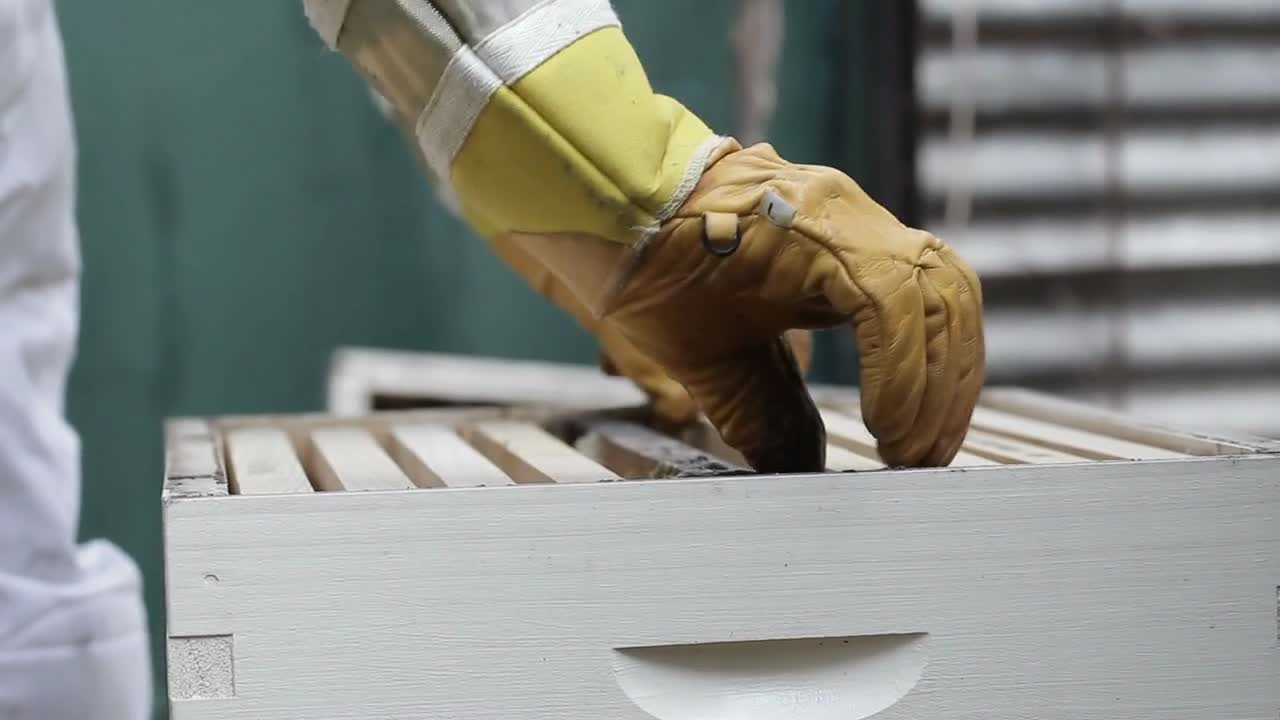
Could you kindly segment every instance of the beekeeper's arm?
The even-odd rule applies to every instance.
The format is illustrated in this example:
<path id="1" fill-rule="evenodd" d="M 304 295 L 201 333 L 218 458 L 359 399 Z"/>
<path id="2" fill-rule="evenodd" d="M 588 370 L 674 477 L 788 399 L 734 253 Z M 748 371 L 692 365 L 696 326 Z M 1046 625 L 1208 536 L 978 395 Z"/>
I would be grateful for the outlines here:
<path id="1" fill-rule="evenodd" d="M 722 137 L 673 99 L 654 93 L 607 0 L 303 0 L 310 21 L 329 46 L 341 52 L 389 103 L 443 194 L 476 231 L 531 283 L 594 331 L 613 357 L 632 358 L 625 371 L 651 390 L 665 381 L 682 386 L 729 442 L 760 471 L 814 471 L 823 469 L 826 436 L 784 333 L 793 329 L 853 324 L 862 360 L 862 414 L 884 460 L 895 465 L 946 464 L 958 451 L 984 376 L 981 287 L 973 272 L 933 235 L 903 226 L 838 170 L 789 163 L 764 144 L 745 149 L 731 138 Z"/>
<path id="2" fill-rule="evenodd" d="M 79 258 L 74 211 L 75 153 L 62 52 L 52 0 L 0 0 L 0 717 L 9 720 L 143 720 L 151 715 L 151 669 L 138 569 L 117 547 L 101 541 L 77 546 L 80 496 L 79 438 L 63 416 L 64 395 L 77 335 Z"/>

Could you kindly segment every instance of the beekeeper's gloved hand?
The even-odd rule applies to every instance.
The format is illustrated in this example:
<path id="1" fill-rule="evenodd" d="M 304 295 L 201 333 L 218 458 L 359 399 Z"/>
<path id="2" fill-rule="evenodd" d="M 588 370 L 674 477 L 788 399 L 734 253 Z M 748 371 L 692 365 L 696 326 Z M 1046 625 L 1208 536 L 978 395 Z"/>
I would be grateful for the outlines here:
<path id="1" fill-rule="evenodd" d="M 595 316 L 536 258 L 498 237 L 491 239 L 491 246 L 502 259 L 536 289 L 572 315 L 578 323 L 591 333 L 600 345 L 600 366 L 606 373 L 628 377 L 647 393 L 657 419 L 669 426 L 686 424 L 696 419 L 699 409 L 687 389 L 669 375 L 664 368 L 630 342 L 616 325 L 607 318 Z M 398 110 L 374 87 L 371 92 L 374 104 L 384 116 L 400 120 L 419 161 L 430 175 L 435 175 L 416 140 L 414 127 L 417 117 Z M 808 330 L 794 329 L 785 334 L 802 375 L 808 371 L 812 357 L 812 337 Z M 393 22 L 397 7 L 393 5 L 380 8 L 369 6 L 355 8 L 356 20 L 349 26 L 383 27 L 387 21 Z M 427 76 L 440 74 L 451 56 L 435 52 L 418 57 Z M 336 10 L 322 8 L 323 3 L 312 3 L 313 7 L 336 18 Z M 518 3 L 505 11 L 517 15 L 528 3 Z M 379 55 L 370 62 L 374 65 L 386 63 L 386 56 Z M 458 12 L 466 12 L 467 4 L 457 4 Z M 501 8 L 489 12 L 502 13 Z"/>
<path id="2" fill-rule="evenodd" d="M 308 14 L 322 38 L 346 56 L 390 103 L 443 194 L 478 233 L 537 287 L 588 324 L 617 335 L 640 356 L 683 386 L 728 442 L 762 472 L 822 470 L 826 436 L 784 332 L 853 323 L 861 355 L 863 416 L 886 462 L 896 465 L 947 464 L 961 445 L 983 377 L 982 302 L 978 279 L 934 236 L 903 226 L 837 170 L 787 163 L 766 144 L 746 149 L 716 134 L 678 102 L 654 93 L 608 2 L 601 0 L 472 0 L 305 0 Z"/>

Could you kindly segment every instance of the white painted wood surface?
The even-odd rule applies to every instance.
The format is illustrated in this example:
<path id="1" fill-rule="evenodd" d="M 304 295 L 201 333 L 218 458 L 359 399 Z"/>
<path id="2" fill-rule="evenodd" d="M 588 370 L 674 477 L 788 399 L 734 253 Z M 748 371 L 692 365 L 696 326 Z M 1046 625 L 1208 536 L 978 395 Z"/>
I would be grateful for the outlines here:
<path id="1" fill-rule="evenodd" d="M 964 445 L 967 450 L 997 463 L 1020 464 L 1057 464 L 1086 462 L 1087 458 L 1057 451 L 1037 445 L 971 428 L 966 437 Z"/>
<path id="2" fill-rule="evenodd" d="M 1153 446 L 1091 432 L 1070 428 L 979 406 L 974 411 L 972 423 L 976 428 L 1029 442 L 1036 442 L 1072 455 L 1098 460 L 1115 459 L 1169 459 L 1185 457 L 1184 454 Z"/>
<path id="3" fill-rule="evenodd" d="M 533 423 L 497 420 L 477 423 L 468 427 L 465 432 L 466 436 L 477 449 L 483 453 L 517 483 L 589 483 L 621 479 L 618 475 L 582 454 Z"/>
<path id="4" fill-rule="evenodd" d="M 885 469 L 884 463 L 877 459 L 853 451 L 833 443 L 829 443 L 826 450 L 826 466 L 828 470 L 837 472 L 852 471 L 871 471 Z"/>
<path id="5" fill-rule="evenodd" d="M 1213 434 L 1236 433 L 1243 435 L 1261 435 L 1280 440 L 1280 372 L 1273 377 L 1245 377 L 1229 372 L 1223 374 L 1191 380 L 1172 378 L 1154 378 L 1132 383 L 1127 388 L 1121 404 L 1124 412 L 1140 417 L 1157 418 L 1162 422 L 1209 431 Z M 1082 388 L 1063 395 L 1098 405 L 1105 405 L 1114 400 L 1095 389 Z M 1280 353 L 1273 367 L 1280 369 Z"/>
<path id="6" fill-rule="evenodd" d="M 226 434 L 227 450 L 234 482 L 233 493 L 243 495 L 282 493 L 309 492 L 313 490 L 295 449 L 287 433 L 282 428 L 238 428 Z"/>
<path id="7" fill-rule="evenodd" d="M 310 436 L 314 451 L 310 469 L 316 488 L 327 491 L 378 491 L 408 489 L 415 486 L 369 432 L 354 428 L 327 428 L 313 431 Z"/>
<path id="8" fill-rule="evenodd" d="M 165 424 L 165 485 L 162 491 L 162 504 L 179 499 L 225 496 L 229 492 L 227 475 L 221 461 L 220 439 L 209 422 L 198 418 L 174 418 Z"/>
<path id="9" fill-rule="evenodd" d="M 165 509 L 168 626 L 171 642 L 231 636 L 233 698 L 173 698 L 173 720 L 359 719 L 700 720 L 732 716 L 752 720 L 857 720 L 886 705 L 876 720 L 1070 717 L 1074 720 L 1274 720 L 1280 710 L 1277 596 L 1280 577 L 1280 469 L 1275 455 L 1179 460 L 568 485 L 540 485 L 455 492 L 326 493 L 169 501 Z M 804 643 L 847 641 L 849 650 L 805 652 Z M 177 678 L 170 687 L 200 688 L 199 678 Z"/>
<path id="10" fill-rule="evenodd" d="M 641 406 L 647 401 L 644 393 L 628 379 L 605 375 L 598 367 L 589 365 L 500 359 L 439 353 L 410 352 L 370 348 L 348 347 L 335 352 L 330 368 L 327 407 L 330 412 L 345 417 L 371 412 L 377 394 L 408 400 L 412 398 L 467 403 L 531 404 L 561 408 Z"/>
<path id="11" fill-rule="evenodd" d="M 869 717 L 897 703 L 920 679 L 929 659 L 929 635 L 923 632 L 858 637 L 736 642 L 620 649 L 615 657 L 614 670 L 619 686 L 642 709 L 655 718 L 677 718 L 761 720 L 798 716 L 810 720 L 843 720 Z"/>
<path id="12" fill-rule="evenodd" d="M 472 487 L 513 485 L 513 481 L 495 465 L 448 427 L 422 424 L 393 427 L 390 432 L 390 455 L 419 487 Z"/>
<path id="13" fill-rule="evenodd" d="M 1219 434 L 1166 427 L 1146 418 L 1118 412 L 1068 399 L 1056 397 L 1018 388 L 997 388 L 983 390 L 982 406 L 1017 414 L 1026 417 L 1176 451 L 1190 455 L 1235 455 L 1259 452 L 1280 452 L 1280 439 L 1226 437 Z"/>

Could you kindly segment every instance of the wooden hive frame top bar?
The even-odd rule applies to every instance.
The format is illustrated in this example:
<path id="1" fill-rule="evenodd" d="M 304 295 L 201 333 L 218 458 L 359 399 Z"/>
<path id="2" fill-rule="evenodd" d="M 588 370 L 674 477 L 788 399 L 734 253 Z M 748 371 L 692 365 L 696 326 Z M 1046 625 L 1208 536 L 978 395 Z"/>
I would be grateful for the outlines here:
<path id="1" fill-rule="evenodd" d="M 329 492 L 360 492 L 517 487 L 524 484 L 565 484 L 754 475 L 705 421 L 676 433 L 665 434 L 643 424 L 640 410 L 585 411 L 489 407 L 378 413 L 352 418 L 317 415 L 174 420 L 169 423 L 165 498 Z M 1186 460 L 1199 456 L 1280 452 L 1280 443 L 1257 439 L 1229 440 L 1164 429 L 1093 409 L 1020 391 L 993 389 L 983 397 L 965 445 L 950 467 L 927 472 L 950 472 L 1005 465 Z M 828 433 L 828 472 L 861 472 L 887 470 L 876 454 L 874 439 L 862 424 L 854 391 L 828 389 L 817 393 Z"/>

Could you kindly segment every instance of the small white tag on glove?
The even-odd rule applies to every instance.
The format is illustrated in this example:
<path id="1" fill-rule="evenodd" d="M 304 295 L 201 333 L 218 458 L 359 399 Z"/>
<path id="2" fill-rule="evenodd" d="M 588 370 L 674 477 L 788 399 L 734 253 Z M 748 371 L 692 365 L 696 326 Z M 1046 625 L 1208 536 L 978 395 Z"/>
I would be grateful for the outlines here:
<path id="1" fill-rule="evenodd" d="M 789 228 L 793 226 L 796 210 L 792 205 L 772 191 L 765 191 L 758 212 L 769 220 L 774 225 L 785 228 Z"/>

